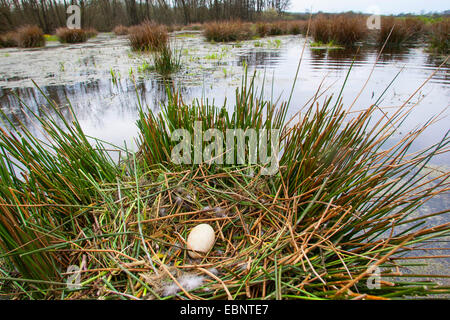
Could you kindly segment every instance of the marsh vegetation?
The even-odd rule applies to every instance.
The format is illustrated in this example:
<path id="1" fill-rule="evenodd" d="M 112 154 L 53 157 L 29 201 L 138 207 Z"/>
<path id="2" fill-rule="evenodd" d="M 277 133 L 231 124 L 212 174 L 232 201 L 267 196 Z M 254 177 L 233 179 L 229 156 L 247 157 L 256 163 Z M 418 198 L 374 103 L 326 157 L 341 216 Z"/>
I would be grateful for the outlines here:
<path id="1" fill-rule="evenodd" d="M 48 38 L 38 26 L 3 34 L 0 70 L 1 97 L 0 102 L 0 294 L 16 299 L 174 299 L 396 299 L 411 296 L 428 297 L 450 293 L 447 268 L 425 274 L 416 271 L 418 259 L 428 264 L 443 256 L 445 267 L 449 264 L 438 243 L 449 238 L 448 202 L 449 168 L 434 165 L 437 159 L 449 160 L 448 126 L 439 121 L 446 113 L 437 107 L 447 103 L 449 66 L 442 54 L 448 52 L 448 20 L 429 21 L 419 18 L 383 18 L 383 28 L 375 33 L 365 29 L 364 15 L 318 15 L 308 20 L 277 20 L 261 14 L 266 19 L 256 22 L 242 14 L 241 20 L 227 21 L 226 10 L 218 5 L 215 19 L 200 19 L 205 14 L 198 7 L 187 14 L 181 5 L 170 13 L 180 15 L 179 24 L 168 26 L 142 13 L 164 13 L 139 7 L 133 21 L 119 17 L 114 25 L 85 24 L 83 30 L 55 29 L 60 43 L 46 49 L 20 50 L 11 46 L 38 47 Z M 274 176 L 263 176 L 264 163 L 225 164 L 177 164 L 172 161 L 173 131 L 182 128 L 193 134 L 195 122 L 200 122 L 203 130 L 279 130 L 279 169 Z M 186 245 L 187 233 L 200 223 L 209 223 L 215 230 L 217 239 L 212 250 L 202 259 L 190 259 Z M 367 285 L 376 269 L 383 279 L 377 288 Z M 90 134 L 85 115 L 94 119 L 96 131 L 106 136 Z M 430 47 L 409 47 L 410 42 L 426 39 Z M 25 60 L 38 67 L 34 70 L 14 62 Z M 66 280 L 79 277 L 79 285 L 71 286 Z M 99 35 L 89 27 L 114 32 Z M 420 104 L 429 99 L 431 108 L 420 109 Z M 245 159 L 249 159 L 252 149 L 244 147 Z M 401 62 L 415 67 L 394 69 Z M 122 142 L 127 133 L 135 145 Z M 107 140 L 116 133 L 118 141 Z"/>

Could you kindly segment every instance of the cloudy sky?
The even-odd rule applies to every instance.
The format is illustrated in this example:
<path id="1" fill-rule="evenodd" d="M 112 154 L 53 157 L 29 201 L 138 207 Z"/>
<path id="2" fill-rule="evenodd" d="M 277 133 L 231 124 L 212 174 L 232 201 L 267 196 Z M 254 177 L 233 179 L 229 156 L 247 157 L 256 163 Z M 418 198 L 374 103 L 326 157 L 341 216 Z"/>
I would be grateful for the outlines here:
<path id="1" fill-rule="evenodd" d="M 359 12 L 374 13 L 374 9 L 378 8 L 381 14 L 396 14 L 408 12 L 415 13 L 434 11 L 444 11 L 450 9 L 450 1 L 446 0 L 363 0 L 291 0 L 291 6 L 289 11 L 296 12 L 304 12 L 311 9 L 314 12 L 320 11 L 327 12 L 357 11 Z"/>

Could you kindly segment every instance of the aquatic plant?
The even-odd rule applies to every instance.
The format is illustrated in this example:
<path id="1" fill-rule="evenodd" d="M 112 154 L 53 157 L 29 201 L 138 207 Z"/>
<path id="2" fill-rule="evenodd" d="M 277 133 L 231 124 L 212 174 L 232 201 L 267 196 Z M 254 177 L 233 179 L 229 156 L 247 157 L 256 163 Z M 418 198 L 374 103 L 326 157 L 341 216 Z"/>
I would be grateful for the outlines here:
<path id="1" fill-rule="evenodd" d="M 147 51 L 158 50 L 162 49 L 167 45 L 169 37 L 166 26 L 160 25 L 147 21 L 137 26 L 133 26 L 129 28 L 129 33 L 128 38 L 131 46 L 133 50 L 140 51 Z"/>
<path id="2" fill-rule="evenodd" d="M 255 35 L 251 27 L 251 24 L 238 21 L 224 21 L 222 22 L 214 22 L 205 24 L 203 33 L 208 41 L 223 42 L 227 42 L 247 40 L 251 39 Z"/>
<path id="3" fill-rule="evenodd" d="M 328 16 L 320 15 L 312 20 L 311 27 L 311 34 L 315 42 L 328 43 L 332 41 L 337 44 L 347 46 L 351 46 L 365 38 L 367 34 L 367 30 L 364 18 L 354 15 L 338 15 Z"/>
<path id="4" fill-rule="evenodd" d="M 450 36 L 449 38 L 450 30 L 450 17 L 439 22 L 433 23 L 430 28 L 430 39 L 429 41 L 431 49 L 444 54 L 448 54 L 450 46 Z"/>
<path id="5" fill-rule="evenodd" d="M 415 39 L 416 39 L 422 36 L 426 33 L 426 25 L 424 20 L 418 17 L 408 17 L 404 19 L 406 28 L 411 31 L 411 37 Z"/>
<path id="6" fill-rule="evenodd" d="M 311 31 L 311 35 L 316 42 L 327 43 L 332 40 L 331 35 L 331 31 L 332 27 L 331 24 L 331 20 L 326 17 L 322 15 L 319 15 L 312 20 Z"/>
<path id="7" fill-rule="evenodd" d="M 386 46 L 392 46 L 397 47 L 403 44 L 413 36 L 413 30 L 407 27 L 405 20 L 392 17 L 381 17 L 381 28 L 378 35 L 378 44 L 382 45 L 386 42 Z"/>
<path id="8" fill-rule="evenodd" d="M 117 35 L 128 35 L 129 31 L 129 28 L 125 26 L 121 25 L 116 26 L 113 30 L 113 32 Z"/>
<path id="9" fill-rule="evenodd" d="M 17 34 L 14 32 L 8 32 L 4 34 L 1 34 L 0 37 L 0 48 L 2 48 L 17 47 L 18 45 Z"/>
<path id="10" fill-rule="evenodd" d="M 282 35 L 293 34 L 291 35 L 305 34 L 307 29 L 308 23 L 307 21 L 279 21 L 275 22 L 270 22 L 272 23 L 264 22 L 259 22 L 255 24 L 256 33 L 261 37 L 269 36 Z"/>
<path id="11" fill-rule="evenodd" d="M 17 42 L 19 47 L 26 48 L 40 47 L 45 46 L 45 38 L 42 29 L 37 26 L 31 26 L 27 25 L 27 26 L 20 27 L 17 31 L 17 37 L 16 35 Z"/>
<path id="12" fill-rule="evenodd" d="M 288 33 L 294 35 L 302 34 L 306 34 L 308 26 L 308 21 L 304 21 L 300 20 L 301 21 L 290 21 L 287 26 L 288 28 Z"/>
<path id="13" fill-rule="evenodd" d="M 44 36 L 46 41 L 48 42 L 52 42 L 56 41 L 55 42 L 59 41 L 59 40 L 58 36 L 54 35 L 46 34 Z"/>
<path id="14" fill-rule="evenodd" d="M 98 35 L 98 31 L 94 28 L 89 28 L 85 30 L 88 38 L 94 38 Z"/>
<path id="15" fill-rule="evenodd" d="M 268 35 L 273 36 L 279 35 L 283 35 L 288 33 L 288 26 L 287 22 L 281 21 L 277 21 L 279 22 L 276 22 L 269 24 L 268 33 Z"/>
<path id="16" fill-rule="evenodd" d="M 78 43 L 82 43 L 87 41 L 89 37 L 88 33 L 86 30 L 82 29 L 71 29 L 65 27 L 56 29 L 56 35 L 61 43 L 71 43 L 69 44 Z"/>
<path id="17" fill-rule="evenodd" d="M 111 80 L 114 85 L 117 85 L 119 80 L 120 80 L 120 73 L 112 68 L 110 70 Z"/>

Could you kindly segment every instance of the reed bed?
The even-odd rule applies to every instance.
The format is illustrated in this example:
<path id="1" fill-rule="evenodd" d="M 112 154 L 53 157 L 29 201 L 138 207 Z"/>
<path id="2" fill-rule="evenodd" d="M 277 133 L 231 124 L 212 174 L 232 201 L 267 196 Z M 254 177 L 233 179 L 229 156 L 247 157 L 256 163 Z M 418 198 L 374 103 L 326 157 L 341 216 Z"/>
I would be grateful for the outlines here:
<path id="1" fill-rule="evenodd" d="M 133 26 L 129 28 L 129 34 L 128 36 L 132 49 L 138 51 L 146 51 L 159 50 L 163 48 L 167 45 L 169 37 L 167 29 L 165 26 L 149 22 L 145 22 L 137 26 Z"/>
<path id="2" fill-rule="evenodd" d="M 312 20 L 311 30 L 311 34 L 315 42 L 325 43 L 324 44 L 332 42 L 339 45 L 343 45 L 348 47 L 354 45 L 358 42 L 364 40 L 367 35 L 367 30 L 364 18 L 365 17 L 355 16 L 335 15 L 329 16 L 320 15 Z"/>
<path id="3" fill-rule="evenodd" d="M 442 21 L 436 22 L 431 25 L 430 30 L 430 37 L 429 41 L 431 49 L 436 51 L 440 53 L 447 54 L 449 53 L 450 45 L 450 17 Z"/>
<path id="4" fill-rule="evenodd" d="M 94 38 L 98 35 L 98 31 L 94 28 L 89 28 L 85 30 L 88 37 L 89 38 Z"/>
<path id="5" fill-rule="evenodd" d="M 58 28 L 56 31 L 56 35 L 61 43 L 67 43 L 71 44 L 78 43 L 82 43 L 86 42 L 89 38 L 89 35 L 87 31 L 83 29 L 70 29 L 65 27 L 63 28 Z"/>
<path id="6" fill-rule="evenodd" d="M 28 25 L 20 28 L 16 31 L 16 37 L 18 46 L 22 48 L 29 48 L 40 47 L 45 46 L 45 38 L 42 29 L 37 26 L 32 26 Z"/>
<path id="7" fill-rule="evenodd" d="M 378 35 L 378 43 L 381 45 L 385 43 L 389 46 L 401 46 L 407 41 L 411 39 L 413 35 L 413 30 L 409 28 L 405 20 L 401 19 L 397 19 L 393 17 L 382 17 L 381 22 L 381 28 Z"/>
<path id="8" fill-rule="evenodd" d="M 249 23 L 245 23 L 238 21 L 226 21 L 222 22 L 214 22 L 205 24 L 203 33 L 207 40 L 208 41 L 223 42 L 227 42 L 247 40 L 252 39 L 254 33 L 252 30 L 252 25 Z"/>
<path id="9" fill-rule="evenodd" d="M 254 78 L 245 76 L 236 92 L 235 110 L 210 105 L 207 100 L 196 100 L 187 105 L 176 90 L 168 90 L 168 99 L 159 113 L 140 107 L 138 153 L 109 145 L 121 154 L 119 163 L 114 163 L 102 142 L 87 138 L 76 119 L 67 120 L 59 107 L 48 99 L 49 110 L 40 116 L 28 110 L 45 133 L 43 141 L 35 137 L 24 127 L 11 120 L 9 132 L 0 128 L 0 242 L 3 255 L 10 265 L 1 269 L 8 298 L 101 299 L 303 299 L 310 300 L 351 298 L 376 300 L 450 293 L 450 288 L 431 281 L 410 280 L 416 275 L 403 273 L 404 268 L 415 264 L 403 254 L 416 251 L 417 246 L 449 235 L 450 224 L 423 226 L 427 218 L 449 212 L 434 212 L 418 217 L 411 215 L 428 200 L 447 191 L 450 172 L 440 172 L 430 180 L 425 168 L 434 155 L 448 152 L 449 137 L 421 152 L 409 152 L 412 143 L 434 120 L 411 132 L 394 145 L 385 144 L 412 109 L 403 108 L 374 122 L 369 121 L 379 113 L 378 103 L 362 111 L 350 113 L 343 106 L 341 96 L 324 98 L 321 91 L 292 119 L 285 119 L 289 102 L 277 104 L 264 100 L 262 92 L 255 90 Z M 174 164 L 171 160 L 171 150 L 177 143 L 171 140 L 173 130 L 182 128 L 194 133 L 194 121 L 200 121 L 203 129 L 280 129 L 279 172 L 272 176 L 262 176 L 265 164 L 220 165 L 212 163 L 193 165 Z M 217 240 L 211 252 L 201 260 L 193 260 L 187 255 L 186 242 L 188 232 L 198 223 L 208 223 L 215 229 Z M 381 288 L 369 288 L 367 282 L 375 267 L 381 268 Z M 77 274 L 69 266 L 79 266 L 80 287 L 67 288 L 66 278 Z M 426 261 L 433 260 L 427 252 Z M 429 276 L 438 280 L 440 274 Z"/>
<path id="10" fill-rule="evenodd" d="M 129 28 L 125 26 L 121 25 L 116 26 L 113 30 L 113 32 L 117 35 L 128 35 L 129 31 Z"/>
<path id="11" fill-rule="evenodd" d="M 5 48 L 16 47 L 18 46 L 17 35 L 16 33 L 12 32 L 7 32 L 7 33 L 0 35 L 0 48 Z"/>

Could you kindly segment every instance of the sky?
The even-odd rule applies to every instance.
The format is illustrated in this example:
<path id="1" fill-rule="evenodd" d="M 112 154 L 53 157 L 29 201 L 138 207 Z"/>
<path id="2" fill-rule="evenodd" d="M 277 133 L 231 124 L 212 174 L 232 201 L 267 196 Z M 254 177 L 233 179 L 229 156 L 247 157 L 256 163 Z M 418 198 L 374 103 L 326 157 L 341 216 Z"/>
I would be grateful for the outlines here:
<path id="1" fill-rule="evenodd" d="M 436 11 L 440 12 L 450 9 L 450 1 L 446 0 L 362 0 L 291 0 L 291 6 L 289 11 L 294 12 L 304 12 L 308 11 L 312 8 L 313 12 L 321 11 L 326 12 L 338 12 L 351 11 L 369 13 L 391 14 L 408 13 L 421 13 L 422 9 L 425 12 Z M 380 12 L 374 12 L 378 10 Z"/>

